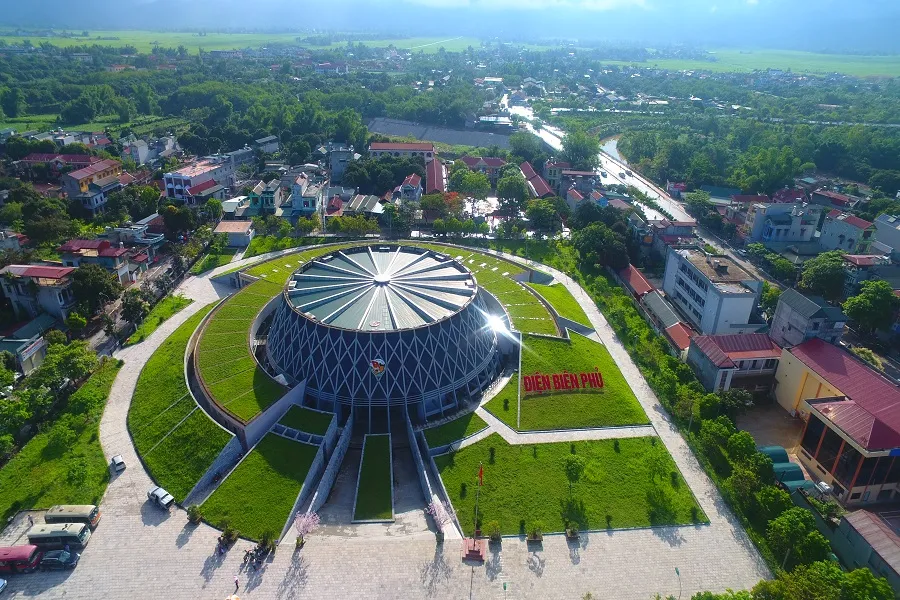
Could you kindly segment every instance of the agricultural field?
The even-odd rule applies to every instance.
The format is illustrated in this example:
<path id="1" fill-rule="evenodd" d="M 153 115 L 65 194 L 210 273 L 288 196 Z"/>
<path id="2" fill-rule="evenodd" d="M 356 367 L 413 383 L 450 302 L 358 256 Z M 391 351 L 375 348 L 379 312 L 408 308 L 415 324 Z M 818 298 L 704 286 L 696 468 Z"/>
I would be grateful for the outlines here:
<path id="1" fill-rule="evenodd" d="M 203 517 L 214 526 L 223 529 L 226 522 L 244 536 L 258 540 L 264 533 L 270 533 L 275 540 L 279 536 L 289 516 L 318 450 L 318 446 L 298 442 L 273 434 L 267 434 L 201 506 Z"/>
<path id="2" fill-rule="evenodd" d="M 614 360 L 603 345 L 572 332 L 570 341 L 523 335 L 522 375 L 594 372 L 598 368 L 603 378 L 603 387 L 599 389 L 572 390 L 568 393 L 526 391 L 526 385 L 521 386 L 521 417 L 517 428 L 517 383 L 514 379 L 495 397 L 486 404 L 485 408 L 510 427 L 521 431 L 604 427 L 648 424 L 649 420 Z"/>
<path id="3" fill-rule="evenodd" d="M 488 426 L 484 420 L 473 412 L 471 412 L 439 426 L 426 429 L 424 433 L 427 444 L 432 448 L 443 446 L 470 436 L 483 430 Z"/>
<path id="4" fill-rule="evenodd" d="M 18 511 L 30 509 L 45 509 L 57 504 L 97 504 L 102 497 L 109 481 L 109 469 L 99 441 L 99 421 L 112 385 L 122 365 L 118 360 L 106 360 L 70 398 L 70 403 L 81 404 L 80 398 L 92 399 L 87 421 L 82 414 L 77 416 L 75 422 L 80 424 L 70 445 L 62 450 L 51 444 L 53 427 L 36 435 L 6 464 L 0 470 L 0 517 L 4 521 Z"/>
<path id="5" fill-rule="evenodd" d="M 676 70 L 703 70 L 715 72 L 750 72 L 755 70 L 778 69 L 813 75 L 826 75 L 834 72 L 861 77 L 900 77 L 900 56 L 872 56 L 828 54 L 786 50 L 745 50 L 721 49 L 710 52 L 717 59 L 713 61 L 668 59 L 649 60 L 645 62 L 611 61 L 600 61 L 604 64 L 619 65 L 632 65 L 640 67 L 655 67 Z"/>
<path id="6" fill-rule="evenodd" d="M 286 390 L 261 369 L 250 353 L 248 337 L 250 324 L 258 313 L 280 290 L 281 286 L 265 280 L 260 280 L 243 288 L 225 301 L 210 319 L 198 345 L 200 375 L 209 393 L 217 403 L 240 419 L 248 421 L 281 397 Z"/>
<path id="7" fill-rule="evenodd" d="M 136 330 L 126 341 L 125 345 L 135 344 L 141 342 L 156 330 L 162 323 L 170 318 L 175 314 L 192 303 L 192 300 L 179 295 L 166 297 L 155 305 Z"/>
<path id="8" fill-rule="evenodd" d="M 358 489 L 353 516 L 353 520 L 388 520 L 393 518 L 392 476 L 391 453 L 390 445 L 392 438 L 388 435 L 366 435 L 358 483 Z"/>
<path id="9" fill-rule="evenodd" d="M 560 283 L 553 285 L 544 285 L 533 283 L 526 284 L 540 294 L 556 311 L 560 316 L 590 328 L 591 324 L 580 304 L 572 295 L 566 287 Z"/>
<path id="10" fill-rule="evenodd" d="M 707 520 L 674 462 L 658 438 L 652 437 L 509 446 L 498 433 L 487 438 L 454 453 L 436 457 L 435 461 L 466 535 L 472 535 L 475 497 L 475 483 L 480 464 L 484 467 L 483 484 L 479 492 L 479 515 L 483 530 L 490 531 L 495 521 L 504 535 L 520 535 L 535 528 L 545 533 L 563 531 L 568 522 L 576 523 L 580 529 L 613 529 L 698 523 Z M 573 454 L 579 458 L 583 470 L 579 479 L 571 484 L 566 474 L 565 461 Z"/>
<path id="11" fill-rule="evenodd" d="M 300 431 L 320 436 L 325 434 L 333 419 L 333 415 L 319 411 L 296 405 L 292 405 L 282 418 L 280 419 L 279 424 Z"/>
<path id="12" fill-rule="evenodd" d="M 144 367 L 138 379 L 128 416 L 128 427 L 136 448 L 154 480 L 165 488 L 179 501 L 184 499 L 199 479 L 206 471 L 232 436 L 216 424 L 198 407 L 189 393 L 184 377 L 183 363 L 185 351 L 190 337 L 202 319 L 212 309 L 211 305 L 202 309 L 182 324 L 154 353 Z"/>

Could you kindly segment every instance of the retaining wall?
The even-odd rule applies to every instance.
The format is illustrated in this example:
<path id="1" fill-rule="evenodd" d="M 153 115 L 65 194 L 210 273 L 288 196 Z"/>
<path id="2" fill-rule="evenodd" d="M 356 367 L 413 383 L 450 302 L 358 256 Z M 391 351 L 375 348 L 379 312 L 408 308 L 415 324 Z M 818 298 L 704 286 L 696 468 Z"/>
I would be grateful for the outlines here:
<path id="1" fill-rule="evenodd" d="M 347 422 L 335 442 L 335 446 L 328 463 L 310 503 L 309 510 L 316 513 L 326 502 L 335 482 L 343 460 L 349 447 L 352 434 L 352 426 L 353 418 L 347 420 Z M 337 421 L 336 419 L 331 423 L 337 433 Z"/>
<path id="2" fill-rule="evenodd" d="M 305 393 L 306 381 L 303 380 L 291 389 L 275 403 L 264 410 L 251 421 L 244 426 L 244 435 L 249 446 L 253 446 L 282 418 L 293 404 L 301 405 Z"/>
<path id="3" fill-rule="evenodd" d="M 183 503 L 184 507 L 202 504 L 216 488 L 217 482 L 214 481 L 216 474 L 221 474 L 220 481 L 222 481 L 239 462 L 243 452 L 243 448 L 240 441 L 237 437 L 232 437 L 209 468 L 195 485 L 186 497 Z"/>

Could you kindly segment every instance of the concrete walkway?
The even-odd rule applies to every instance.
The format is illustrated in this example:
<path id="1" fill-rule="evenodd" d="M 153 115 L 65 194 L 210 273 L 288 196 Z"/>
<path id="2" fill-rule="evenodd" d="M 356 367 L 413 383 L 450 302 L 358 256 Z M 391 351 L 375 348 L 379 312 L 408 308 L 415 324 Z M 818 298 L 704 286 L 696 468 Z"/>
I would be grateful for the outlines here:
<path id="1" fill-rule="evenodd" d="M 125 422 L 136 380 L 147 359 L 180 324 L 205 305 L 234 290 L 210 283 L 209 276 L 266 258 L 258 257 L 233 262 L 206 275 L 187 279 L 176 291 L 195 300 L 141 343 L 116 353 L 126 364 L 116 379 L 100 425 L 100 437 L 105 455 L 123 454 L 129 468 L 113 478 L 102 501 L 103 519 L 75 570 L 10 576 L 6 597 L 78 600 L 162 598 L 191 600 L 221 598 L 235 591 L 234 576 L 239 577 L 239 597 L 286 600 L 366 598 L 513 599 L 556 600 L 578 598 L 589 592 L 596 598 L 615 600 L 646 600 L 658 594 L 688 597 L 700 590 L 746 589 L 770 573 L 673 426 L 633 363 L 589 298 L 563 275 L 542 266 L 575 293 L 636 394 L 710 520 L 711 525 L 586 533 L 578 545 L 568 544 L 563 536 L 547 536 L 538 551 L 516 538 L 504 539 L 501 552 L 489 555 L 486 565 L 462 564 L 459 541 L 437 546 L 428 531 L 408 536 L 357 538 L 312 534 L 301 552 L 282 546 L 260 570 L 248 571 L 242 564 L 243 552 L 254 544 L 242 540 L 224 556 L 214 553 L 218 531 L 205 525 L 190 526 L 182 509 L 166 513 L 145 502 L 151 479 L 136 456 Z M 535 442 L 531 434 L 515 434 Z"/>

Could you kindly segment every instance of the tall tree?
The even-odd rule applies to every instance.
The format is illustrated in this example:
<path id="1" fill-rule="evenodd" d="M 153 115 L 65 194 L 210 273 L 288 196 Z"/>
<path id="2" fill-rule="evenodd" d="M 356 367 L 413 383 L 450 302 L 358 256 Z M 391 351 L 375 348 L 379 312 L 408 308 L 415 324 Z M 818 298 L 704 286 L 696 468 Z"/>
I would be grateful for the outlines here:
<path id="1" fill-rule="evenodd" d="M 122 290 L 121 286 L 116 278 L 102 267 L 94 264 L 87 264 L 76 269 L 73 275 L 73 284 L 72 289 L 76 299 L 80 303 L 85 305 L 91 315 L 95 314 L 105 303 L 117 299 Z"/>
<path id="2" fill-rule="evenodd" d="M 890 326 L 900 308 L 900 299 L 893 292 L 891 285 L 883 280 L 870 280 L 862 283 L 859 294 L 848 299 L 843 305 L 844 311 L 850 319 L 857 322 L 864 331 L 870 332 Z"/>
<path id="3" fill-rule="evenodd" d="M 802 291 L 821 296 L 830 301 L 838 300 L 843 293 L 845 277 L 842 255 L 841 251 L 828 251 L 804 263 L 800 284 Z"/>
<path id="4" fill-rule="evenodd" d="M 562 158 L 571 164 L 573 169 L 594 171 L 599 164 L 599 153 L 600 149 L 599 138 L 581 130 L 575 130 L 566 134 L 562 141 Z"/>
<path id="5" fill-rule="evenodd" d="M 497 182 L 497 194 L 501 212 L 508 217 L 515 217 L 519 215 L 525 207 L 525 203 L 529 196 L 529 190 L 526 182 L 523 176 L 519 172 L 503 177 Z"/>

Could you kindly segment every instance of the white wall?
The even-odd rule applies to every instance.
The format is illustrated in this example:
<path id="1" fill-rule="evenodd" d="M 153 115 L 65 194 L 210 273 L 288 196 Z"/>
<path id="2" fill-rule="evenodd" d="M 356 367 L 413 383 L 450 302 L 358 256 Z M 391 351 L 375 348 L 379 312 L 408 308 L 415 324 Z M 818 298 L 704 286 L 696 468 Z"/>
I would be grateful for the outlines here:
<path id="1" fill-rule="evenodd" d="M 748 294 L 737 296 L 721 295 L 711 293 L 707 296 L 702 325 L 703 334 L 712 334 L 739 333 L 731 326 L 747 324 L 754 308 L 756 303 L 756 295 Z"/>

